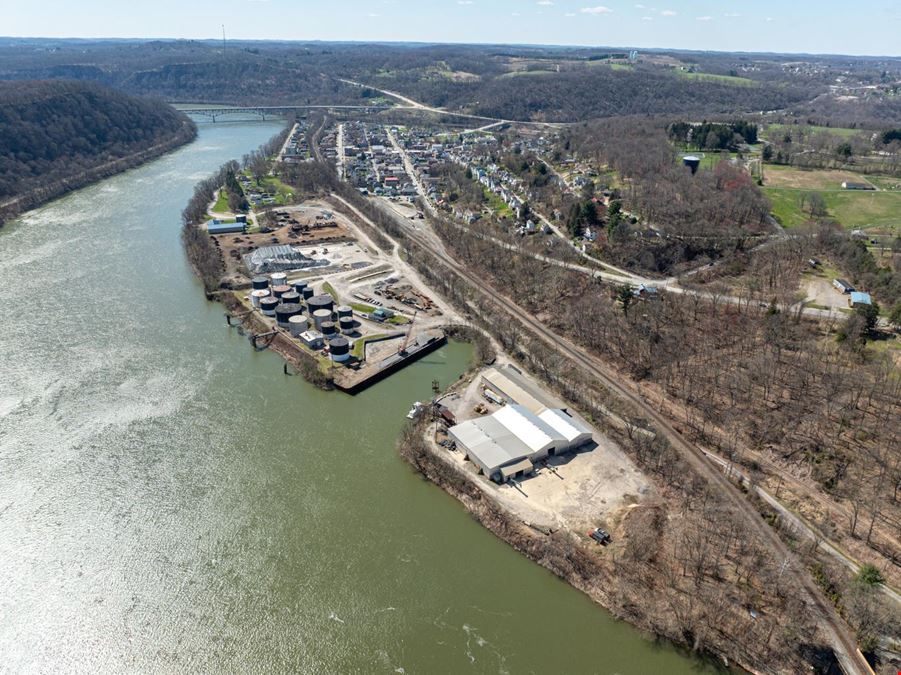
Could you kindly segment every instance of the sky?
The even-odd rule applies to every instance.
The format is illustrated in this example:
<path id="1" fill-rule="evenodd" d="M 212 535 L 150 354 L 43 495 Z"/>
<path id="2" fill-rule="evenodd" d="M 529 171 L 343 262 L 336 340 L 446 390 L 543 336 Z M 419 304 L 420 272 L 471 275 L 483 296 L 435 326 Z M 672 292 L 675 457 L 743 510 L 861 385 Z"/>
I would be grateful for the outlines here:
<path id="1" fill-rule="evenodd" d="M 346 41 L 392 41 L 541 44 L 769 52 L 901 55 L 901 0 L 645 0 L 641 2 L 622 0 L 152 0 L 0 0 L 0 35 L 8 37 L 70 37 L 221 38 L 223 23 L 228 38 Z"/>

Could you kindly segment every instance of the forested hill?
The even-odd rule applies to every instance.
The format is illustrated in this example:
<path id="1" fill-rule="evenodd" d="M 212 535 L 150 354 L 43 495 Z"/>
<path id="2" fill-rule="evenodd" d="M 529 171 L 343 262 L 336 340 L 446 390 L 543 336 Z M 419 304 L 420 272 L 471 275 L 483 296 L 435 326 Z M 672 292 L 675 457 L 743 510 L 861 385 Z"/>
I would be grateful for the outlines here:
<path id="1" fill-rule="evenodd" d="M 107 175 L 126 169 L 192 139 L 197 130 L 189 119 L 163 102 L 138 98 L 92 83 L 55 80 L 0 82 L 0 206 L 17 198 L 21 210 Z"/>

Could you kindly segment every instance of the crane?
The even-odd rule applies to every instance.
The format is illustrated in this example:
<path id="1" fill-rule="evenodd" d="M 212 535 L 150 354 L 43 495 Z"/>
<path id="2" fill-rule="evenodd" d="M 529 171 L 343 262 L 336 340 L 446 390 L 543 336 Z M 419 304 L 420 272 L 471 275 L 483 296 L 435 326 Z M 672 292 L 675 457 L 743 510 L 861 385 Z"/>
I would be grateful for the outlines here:
<path id="1" fill-rule="evenodd" d="M 411 337 L 414 323 L 418 314 L 418 310 L 416 310 L 410 323 L 406 336 L 402 345 L 398 350 L 397 354 L 402 356 L 406 355 L 407 351 L 406 351 Z"/>

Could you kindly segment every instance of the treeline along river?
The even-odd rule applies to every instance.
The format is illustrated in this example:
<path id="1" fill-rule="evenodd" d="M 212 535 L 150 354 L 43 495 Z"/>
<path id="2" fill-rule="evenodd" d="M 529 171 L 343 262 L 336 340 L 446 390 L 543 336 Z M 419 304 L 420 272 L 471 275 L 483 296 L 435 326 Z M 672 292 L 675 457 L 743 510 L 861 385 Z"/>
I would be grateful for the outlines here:
<path id="1" fill-rule="evenodd" d="M 445 386 L 467 369 L 470 347 L 455 342 L 357 397 L 319 391 L 298 377 L 284 377 L 277 355 L 252 351 L 246 338 L 226 326 L 221 306 L 207 301 L 179 246 L 180 213 L 196 183 L 224 162 L 252 150 L 279 130 L 277 123 L 203 124 L 197 141 L 163 158 L 75 193 L 11 222 L 0 233 L 0 582 L 0 669 L 8 672 L 601 673 L 697 673 L 698 664 L 667 647 L 654 645 L 482 529 L 456 502 L 414 474 L 395 452 L 395 441 L 412 400 L 429 398 L 433 378 Z"/>

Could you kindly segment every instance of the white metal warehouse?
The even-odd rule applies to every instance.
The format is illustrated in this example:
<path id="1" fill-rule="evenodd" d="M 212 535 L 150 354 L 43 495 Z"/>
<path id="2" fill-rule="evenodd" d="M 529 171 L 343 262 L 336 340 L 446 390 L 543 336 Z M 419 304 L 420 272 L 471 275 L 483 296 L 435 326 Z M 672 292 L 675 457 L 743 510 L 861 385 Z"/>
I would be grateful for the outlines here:
<path id="1" fill-rule="evenodd" d="M 483 474 L 498 482 L 505 482 L 508 478 L 526 476 L 534 471 L 534 465 L 552 455 L 558 455 L 582 446 L 592 439 L 591 430 L 562 410 L 546 408 L 539 416 L 522 405 L 511 404 L 503 407 L 492 415 L 468 421 L 450 428 L 448 432 L 450 437 L 469 460 L 476 464 Z"/>

